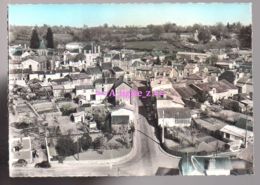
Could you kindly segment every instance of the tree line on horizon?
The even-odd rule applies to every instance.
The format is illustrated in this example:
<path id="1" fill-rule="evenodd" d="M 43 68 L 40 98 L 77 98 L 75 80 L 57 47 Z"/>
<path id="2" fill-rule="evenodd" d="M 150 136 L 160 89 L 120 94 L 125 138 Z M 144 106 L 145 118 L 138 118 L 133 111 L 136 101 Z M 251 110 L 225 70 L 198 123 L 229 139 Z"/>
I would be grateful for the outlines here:
<path id="1" fill-rule="evenodd" d="M 209 42 L 211 35 L 215 35 L 217 40 L 226 39 L 230 39 L 232 33 L 237 34 L 240 45 L 243 48 L 251 48 L 251 36 L 252 30 L 251 25 L 243 25 L 239 23 L 228 23 L 225 25 L 222 23 L 218 23 L 214 25 L 210 26 L 198 24 L 195 24 L 191 26 L 179 26 L 173 23 L 168 23 L 161 25 L 147 25 L 146 27 L 128 26 L 121 27 L 115 26 L 108 26 L 106 23 L 102 26 L 95 27 L 91 27 L 83 26 L 82 28 L 78 28 L 66 26 L 52 26 L 44 25 L 40 27 L 34 27 L 30 36 L 29 35 L 28 30 L 32 27 L 26 26 L 11 26 L 10 29 L 11 33 L 14 33 L 14 39 L 11 39 L 11 42 L 18 38 L 18 39 L 22 40 L 26 38 L 30 37 L 30 41 L 31 48 L 39 48 L 40 44 L 40 35 L 46 42 L 46 48 L 54 48 L 55 46 L 53 33 L 67 35 L 71 36 L 71 41 L 116 41 L 120 42 L 122 39 L 122 35 L 127 35 L 128 37 L 135 36 L 138 34 L 142 34 L 144 35 L 151 34 L 154 40 L 160 40 L 160 35 L 164 33 L 174 33 L 178 34 L 198 31 L 198 37 L 200 42 L 205 44 L 205 43 Z M 47 34 L 44 33 L 46 29 L 47 29 Z"/>

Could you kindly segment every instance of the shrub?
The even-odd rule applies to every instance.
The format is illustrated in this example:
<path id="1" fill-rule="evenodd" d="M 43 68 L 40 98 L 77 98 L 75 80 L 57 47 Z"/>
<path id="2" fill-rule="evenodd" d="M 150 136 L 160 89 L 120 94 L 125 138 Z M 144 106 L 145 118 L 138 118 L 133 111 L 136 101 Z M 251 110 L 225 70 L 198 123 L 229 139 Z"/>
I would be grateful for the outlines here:
<path id="1" fill-rule="evenodd" d="M 76 108 L 72 108 L 69 106 L 65 106 L 67 105 L 63 106 L 60 108 L 60 112 L 61 111 L 63 116 L 69 116 L 71 114 L 76 112 Z"/>
<path id="2" fill-rule="evenodd" d="M 22 122 L 16 122 L 15 124 L 14 122 L 14 127 L 17 129 L 24 129 L 29 127 L 30 125 L 30 123 Z"/>
<path id="3" fill-rule="evenodd" d="M 77 147 L 75 143 L 74 142 L 71 137 L 67 136 L 66 137 L 62 137 L 58 138 L 57 143 L 55 147 L 58 154 L 58 155 L 63 156 L 70 156 L 75 154 L 76 152 L 77 154 Z"/>
<path id="4" fill-rule="evenodd" d="M 93 148 L 96 149 L 100 149 L 103 145 L 105 141 L 104 137 L 101 136 L 96 138 L 95 139 L 93 142 Z"/>
<path id="5" fill-rule="evenodd" d="M 79 137 L 80 148 L 81 148 L 86 151 L 87 150 L 88 150 L 92 143 L 92 139 L 89 135 L 88 133 L 84 133 L 84 134 L 80 139 Z"/>

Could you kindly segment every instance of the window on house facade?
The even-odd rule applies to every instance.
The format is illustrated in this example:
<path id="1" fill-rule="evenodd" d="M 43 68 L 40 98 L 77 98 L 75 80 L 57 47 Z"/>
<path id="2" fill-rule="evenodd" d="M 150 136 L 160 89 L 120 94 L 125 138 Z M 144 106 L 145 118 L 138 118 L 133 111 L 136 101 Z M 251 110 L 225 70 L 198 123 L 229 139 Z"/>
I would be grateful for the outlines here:
<path id="1" fill-rule="evenodd" d="M 94 94 L 95 95 L 90 95 L 90 99 L 93 101 L 94 100 L 96 100 L 96 95 Z"/>
<path id="2" fill-rule="evenodd" d="M 230 139 L 230 134 L 226 133 L 226 138 L 229 139 Z"/>

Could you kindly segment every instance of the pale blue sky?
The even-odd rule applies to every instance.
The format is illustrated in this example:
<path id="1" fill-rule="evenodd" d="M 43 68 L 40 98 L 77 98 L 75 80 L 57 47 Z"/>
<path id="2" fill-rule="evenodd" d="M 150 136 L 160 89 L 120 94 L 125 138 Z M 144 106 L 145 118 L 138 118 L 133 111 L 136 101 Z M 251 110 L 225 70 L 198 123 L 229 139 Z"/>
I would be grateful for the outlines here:
<path id="1" fill-rule="evenodd" d="M 122 26 L 129 25 L 144 26 L 150 24 L 163 24 L 168 22 L 175 23 L 179 25 L 191 25 L 195 23 L 207 24 L 211 25 L 220 22 L 227 23 L 240 22 L 243 24 L 251 24 L 252 22 L 251 3 L 201 3 L 193 4 L 195 3 L 177 4 L 172 3 L 148 4 L 143 3 L 141 4 L 131 4 L 126 4 L 19 4 L 15 4 L 9 5 L 9 24 L 14 25 L 32 25 L 32 26 L 45 24 L 50 25 L 64 25 L 80 27 L 81 26 L 86 25 L 90 27 L 102 25 L 104 24 Z"/>

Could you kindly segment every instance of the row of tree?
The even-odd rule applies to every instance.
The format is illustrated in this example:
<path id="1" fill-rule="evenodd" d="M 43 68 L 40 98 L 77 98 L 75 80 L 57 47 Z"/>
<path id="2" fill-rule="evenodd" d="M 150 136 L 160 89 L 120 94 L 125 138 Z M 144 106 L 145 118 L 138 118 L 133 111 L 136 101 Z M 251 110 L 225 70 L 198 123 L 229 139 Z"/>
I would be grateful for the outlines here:
<path id="1" fill-rule="evenodd" d="M 226 39 L 230 39 L 232 34 L 237 34 L 237 38 L 240 42 L 240 46 L 244 48 L 251 48 L 251 25 L 245 26 L 239 23 L 229 24 L 225 25 L 221 23 L 211 26 L 207 26 L 198 24 L 194 24 L 193 26 L 178 26 L 173 23 L 169 23 L 162 25 L 149 25 L 145 27 L 125 26 L 127 27 L 115 27 L 117 26 L 110 27 L 106 24 L 103 26 L 89 28 L 85 25 L 83 28 L 61 27 L 63 26 L 57 27 L 58 26 L 53 27 L 59 35 L 64 33 L 70 35 L 73 41 L 94 41 L 92 40 L 101 41 L 121 41 L 125 37 L 131 37 L 141 33 L 142 34 L 152 34 L 154 39 L 160 39 L 160 35 L 163 33 L 173 33 L 193 32 L 198 31 L 198 38 L 201 43 L 208 43 L 210 40 L 212 35 L 216 36 L 216 40 Z M 43 33 L 43 38 L 46 42 L 46 48 L 54 48 L 53 33 L 52 29 L 46 25 L 42 27 L 38 27 L 33 29 L 30 40 L 30 48 L 36 49 L 40 47 L 40 39 L 39 35 Z M 25 31 L 26 30 L 22 29 L 20 34 L 25 35 Z M 43 32 L 43 29 L 47 29 L 47 33 L 45 35 Z M 11 29 L 13 34 L 16 29 Z M 24 39 L 21 35 L 20 39 Z M 37 33 L 40 32 L 40 34 Z"/>
<path id="2" fill-rule="evenodd" d="M 38 49 L 40 47 L 41 41 L 39 37 L 38 32 L 36 28 L 35 27 L 32 31 L 32 33 L 30 41 L 30 48 L 34 49 Z M 50 27 L 47 30 L 47 31 L 46 35 L 43 36 L 43 40 L 46 40 L 46 47 L 49 48 L 54 48 L 53 33 Z"/>
<path id="3" fill-rule="evenodd" d="M 83 151 L 86 151 L 91 147 L 96 150 L 100 149 L 103 145 L 105 141 L 104 137 L 99 137 L 95 138 L 92 142 L 92 138 L 91 138 L 88 133 L 84 133 L 77 141 L 74 141 L 71 136 L 62 136 L 58 138 L 56 146 L 56 150 L 59 156 L 63 156 L 64 157 L 74 155 Z"/>

